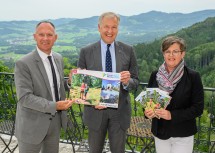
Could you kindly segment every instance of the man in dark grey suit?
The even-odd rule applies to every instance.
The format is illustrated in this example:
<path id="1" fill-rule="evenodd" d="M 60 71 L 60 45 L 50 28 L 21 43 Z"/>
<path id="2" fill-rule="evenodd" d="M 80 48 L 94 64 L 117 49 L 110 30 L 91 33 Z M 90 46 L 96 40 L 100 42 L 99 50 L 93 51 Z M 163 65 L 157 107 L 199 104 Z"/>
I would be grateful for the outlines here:
<path id="1" fill-rule="evenodd" d="M 118 109 L 110 108 L 106 108 L 103 106 L 94 106 L 96 107 L 86 106 L 84 108 L 84 123 L 88 126 L 89 130 L 89 143 L 90 153 L 101 153 L 103 149 L 104 141 L 108 131 L 108 137 L 110 141 L 110 149 L 112 153 L 124 153 L 125 151 L 126 130 L 127 130 L 130 124 L 131 110 L 129 91 L 138 87 L 138 74 L 136 58 L 133 48 L 130 46 L 118 41 L 115 41 L 118 31 L 118 27 L 120 20 L 119 16 L 112 12 L 107 12 L 102 14 L 99 18 L 98 29 L 100 33 L 101 40 L 84 48 L 81 49 L 80 54 L 78 65 L 81 69 L 104 71 L 120 72 L 121 76 L 121 80 L 119 100 L 119 104 Z"/>
<path id="2" fill-rule="evenodd" d="M 39 153 L 41 149 L 41 153 L 59 153 L 59 141 L 60 131 L 61 127 L 66 128 L 67 124 L 67 119 L 66 110 L 71 106 L 73 102 L 65 100 L 64 78 L 63 71 L 63 64 L 62 55 L 52 52 L 52 48 L 54 44 L 57 39 L 57 35 L 55 31 L 55 26 L 51 22 L 47 21 L 43 21 L 37 24 L 35 33 L 34 38 L 37 43 L 36 50 L 26 55 L 22 58 L 16 62 L 15 71 L 15 82 L 18 100 L 16 118 L 15 130 L 15 134 L 18 140 L 19 150 L 20 153 Z"/>

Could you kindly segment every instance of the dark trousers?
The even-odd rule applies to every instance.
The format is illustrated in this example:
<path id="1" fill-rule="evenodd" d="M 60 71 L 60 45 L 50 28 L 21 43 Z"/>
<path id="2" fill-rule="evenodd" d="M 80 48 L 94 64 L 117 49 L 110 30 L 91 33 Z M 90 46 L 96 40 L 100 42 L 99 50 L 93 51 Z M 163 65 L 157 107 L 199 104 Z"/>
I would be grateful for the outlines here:
<path id="1" fill-rule="evenodd" d="M 124 153 L 125 151 L 125 150 L 126 131 L 120 128 L 120 119 L 118 113 L 116 109 L 112 109 L 108 108 L 104 110 L 101 111 L 104 111 L 103 116 L 103 118 L 101 126 L 99 130 L 89 129 L 89 144 L 90 152 L 88 153 L 102 153 L 103 147 L 107 132 L 108 134 L 109 141 L 110 143 L 110 147 L 111 153 Z"/>

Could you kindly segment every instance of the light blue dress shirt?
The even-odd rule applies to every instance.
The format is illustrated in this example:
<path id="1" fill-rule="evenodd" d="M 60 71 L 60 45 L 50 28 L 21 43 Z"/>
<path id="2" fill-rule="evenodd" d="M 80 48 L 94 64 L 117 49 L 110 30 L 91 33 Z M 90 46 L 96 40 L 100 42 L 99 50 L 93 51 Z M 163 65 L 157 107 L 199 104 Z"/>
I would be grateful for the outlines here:
<path id="1" fill-rule="evenodd" d="M 102 70 L 105 71 L 105 64 L 106 54 L 107 48 L 107 44 L 101 39 L 100 43 L 101 41 L 101 51 L 102 65 Z M 115 72 L 116 72 L 116 63 L 115 50 L 114 41 L 109 48 L 111 54 L 112 66 L 112 71 Z"/>
<path id="2" fill-rule="evenodd" d="M 107 44 L 101 39 L 101 54 L 102 58 L 101 56 L 102 60 L 102 70 L 105 71 L 105 64 L 106 54 L 107 48 Z M 116 63 L 115 50 L 114 41 L 109 48 L 110 50 L 112 62 L 112 71 L 115 72 L 116 72 Z M 124 85 L 123 83 L 123 88 L 126 90 L 128 90 L 128 85 Z"/>

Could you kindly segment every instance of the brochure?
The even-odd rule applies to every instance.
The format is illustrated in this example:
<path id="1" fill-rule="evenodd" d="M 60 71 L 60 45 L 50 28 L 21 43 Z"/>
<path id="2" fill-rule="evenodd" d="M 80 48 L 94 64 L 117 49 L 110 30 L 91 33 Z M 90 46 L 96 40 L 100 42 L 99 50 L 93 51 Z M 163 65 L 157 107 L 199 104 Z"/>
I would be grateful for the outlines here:
<path id="1" fill-rule="evenodd" d="M 161 90 L 158 88 L 147 88 L 144 90 L 137 96 L 135 100 L 140 102 L 146 110 L 147 109 L 161 109 L 159 108 L 163 109 L 167 109 L 166 108 L 169 103 L 171 99 L 171 97 L 170 97 L 168 92 Z"/>
<path id="2" fill-rule="evenodd" d="M 75 102 L 79 104 L 92 105 L 102 105 L 107 107 L 118 108 L 119 95 L 120 89 L 120 73 L 105 72 L 97 71 L 86 70 L 76 69 L 72 69 L 71 72 L 72 80 L 71 78 L 71 83 L 70 96 L 69 94 L 70 99 L 75 99 Z"/>

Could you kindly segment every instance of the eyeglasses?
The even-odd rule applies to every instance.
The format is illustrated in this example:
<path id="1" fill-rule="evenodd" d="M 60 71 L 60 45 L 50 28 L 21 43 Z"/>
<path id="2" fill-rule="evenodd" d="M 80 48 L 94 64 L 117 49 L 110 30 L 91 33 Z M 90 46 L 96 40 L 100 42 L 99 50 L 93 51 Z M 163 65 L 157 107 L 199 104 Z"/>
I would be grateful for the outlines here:
<path id="1" fill-rule="evenodd" d="M 180 52 L 182 52 L 184 51 L 174 50 L 172 52 L 168 50 L 166 50 L 165 52 L 164 50 L 164 55 L 166 55 L 170 56 L 171 55 L 175 56 L 179 55 Z"/>

